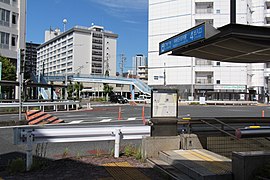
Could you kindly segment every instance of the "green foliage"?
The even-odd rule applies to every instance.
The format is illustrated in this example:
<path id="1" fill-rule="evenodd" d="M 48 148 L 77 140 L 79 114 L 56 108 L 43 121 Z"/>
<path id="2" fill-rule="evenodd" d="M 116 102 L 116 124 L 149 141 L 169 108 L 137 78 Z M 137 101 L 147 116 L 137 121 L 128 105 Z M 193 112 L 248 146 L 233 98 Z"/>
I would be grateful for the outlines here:
<path id="1" fill-rule="evenodd" d="M 7 169 L 9 173 L 21 173 L 25 171 L 26 169 L 25 165 L 25 161 L 21 158 L 17 158 L 17 159 L 12 160 L 8 165 Z"/>
<path id="2" fill-rule="evenodd" d="M 31 167 L 31 171 L 39 170 L 47 166 L 47 164 L 45 160 L 42 160 L 38 158 L 33 158 L 33 163 Z"/>
<path id="3" fill-rule="evenodd" d="M 68 156 L 69 150 L 68 148 L 65 148 L 64 153 L 63 151 L 62 157 L 64 158 Z"/>
<path id="4" fill-rule="evenodd" d="M 191 102 L 190 105 L 200 105 L 200 103 L 198 102 Z"/>
<path id="5" fill-rule="evenodd" d="M 136 152 L 135 157 L 137 160 L 143 159 L 142 158 L 141 148 L 139 147 Z"/>
<path id="6" fill-rule="evenodd" d="M 106 98 L 107 102 L 108 100 L 108 95 L 112 93 L 113 89 L 113 87 L 107 84 L 104 84 L 103 90 L 105 94 Z"/>
<path id="7" fill-rule="evenodd" d="M 133 146 L 129 145 L 125 146 L 124 150 L 124 154 L 127 156 L 132 156 L 136 154 L 135 148 Z"/>
<path id="8" fill-rule="evenodd" d="M 16 79 L 16 68 L 11 62 L 8 58 L 0 56 L 0 62 L 2 62 L 2 80 L 4 80 L 15 81 Z"/>
<path id="9" fill-rule="evenodd" d="M 83 84 L 79 82 L 74 83 L 76 84 L 69 83 L 67 88 L 68 94 L 69 99 L 76 98 L 78 101 L 79 97 L 79 93 L 83 88 Z"/>
<path id="10" fill-rule="evenodd" d="M 114 156 L 114 151 L 115 153 L 114 148 L 112 148 L 110 152 L 110 155 L 113 156 Z"/>

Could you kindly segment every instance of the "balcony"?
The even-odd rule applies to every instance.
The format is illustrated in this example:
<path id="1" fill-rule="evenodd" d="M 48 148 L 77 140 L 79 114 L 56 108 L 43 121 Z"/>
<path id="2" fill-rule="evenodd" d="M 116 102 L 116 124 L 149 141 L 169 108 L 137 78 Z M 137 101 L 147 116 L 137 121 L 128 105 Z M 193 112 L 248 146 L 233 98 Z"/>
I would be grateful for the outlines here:
<path id="1" fill-rule="evenodd" d="M 196 58 L 195 61 L 196 66 L 212 66 L 212 61 L 198 58 Z"/>
<path id="2" fill-rule="evenodd" d="M 213 14 L 214 10 L 213 9 L 213 2 L 196 2 L 195 5 L 195 13 L 198 14 Z"/>
<path id="3" fill-rule="evenodd" d="M 195 84 L 202 85 L 213 85 L 213 79 L 212 78 L 210 79 L 196 78 L 195 80 Z"/>

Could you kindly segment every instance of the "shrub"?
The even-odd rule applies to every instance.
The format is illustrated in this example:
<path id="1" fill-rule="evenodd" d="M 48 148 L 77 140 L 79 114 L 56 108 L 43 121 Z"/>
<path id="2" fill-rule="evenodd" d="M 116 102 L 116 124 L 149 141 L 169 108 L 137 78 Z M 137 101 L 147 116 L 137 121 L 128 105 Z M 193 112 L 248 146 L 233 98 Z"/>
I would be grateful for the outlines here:
<path id="1" fill-rule="evenodd" d="M 25 171 L 26 169 L 25 165 L 25 161 L 21 158 L 18 158 L 13 160 L 8 164 L 8 168 L 7 169 L 9 173 L 21 173 Z"/>
<path id="2" fill-rule="evenodd" d="M 130 146 L 132 145 L 129 145 L 125 146 L 124 150 L 124 154 L 127 156 L 133 156 L 135 153 L 134 147 Z"/>

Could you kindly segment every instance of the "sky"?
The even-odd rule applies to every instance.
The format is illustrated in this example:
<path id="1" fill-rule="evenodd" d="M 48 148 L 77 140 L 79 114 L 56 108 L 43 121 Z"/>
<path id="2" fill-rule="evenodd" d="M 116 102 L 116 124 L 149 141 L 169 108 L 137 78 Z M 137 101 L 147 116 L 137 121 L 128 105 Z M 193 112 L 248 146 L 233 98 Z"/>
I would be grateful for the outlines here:
<path id="1" fill-rule="evenodd" d="M 53 29 L 60 28 L 63 32 L 63 19 L 67 19 L 66 29 L 69 29 L 77 25 L 90 27 L 92 23 L 102 26 L 107 30 L 115 33 L 119 35 L 117 42 L 117 70 L 119 72 L 120 54 L 124 53 L 126 57 L 125 70 L 131 69 L 132 61 L 132 57 L 138 54 L 143 54 L 147 57 L 147 37 L 148 29 L 147 25 L 148 11 L 148 0 L 74 0 L 27 0 L 27 16 L 26 39 L 27 42 L 40 43 L 44 43 L 44 38 L 45 30 L 49 30 L 51 26 Z"/>

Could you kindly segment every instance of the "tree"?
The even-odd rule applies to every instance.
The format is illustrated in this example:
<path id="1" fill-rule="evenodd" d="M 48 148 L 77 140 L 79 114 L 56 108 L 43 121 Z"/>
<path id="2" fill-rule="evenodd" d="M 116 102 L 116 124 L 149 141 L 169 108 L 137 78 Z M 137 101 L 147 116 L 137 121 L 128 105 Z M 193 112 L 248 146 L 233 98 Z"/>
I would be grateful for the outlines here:
<path id="1" fill-rule="evenodd" d="M 16 81 L 16 68 L 11 62 L 8 58 L 0 56 L 0 62 L 2 62 L 2 80 L 15 81 Z"/>
<path id="2" fill-rule="evenodd" d="M 74 84 L 74 88 L 76 93 L 77 100 L 78 99 L 80 98 L 80 92 L 83 88 L 83 84 L 79 82 L 77 82 Z"/>
<path id="3" fill-rule="evenodd" d="M 108 95 L 112 93 L 113 89 L 113 87 L 108 85 L 109 84 L 104 84 L 103 90 L 105 94 L 107 102 L 108 100 Z"/>
<path id="4" fill-rule="evenodd" d="M 8 58 L 1 56 L 0 57 L 0 62 L 2 62 L 2 74 L 1 79 L 3 80 L 12 81 L 16 81 L 16 68 L 11 62 Z M 14 91 L 10 85 L 10 87 L 4 86 L 2 86 L 0 94 L 2 94 L 2 92 L 6 92 L 7 94 L 5 95 L 8 95 L 7 98 L 12 98 L 12 91 Z"/>

